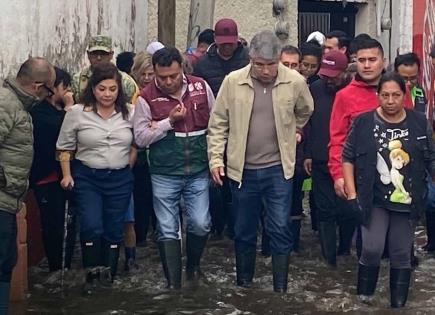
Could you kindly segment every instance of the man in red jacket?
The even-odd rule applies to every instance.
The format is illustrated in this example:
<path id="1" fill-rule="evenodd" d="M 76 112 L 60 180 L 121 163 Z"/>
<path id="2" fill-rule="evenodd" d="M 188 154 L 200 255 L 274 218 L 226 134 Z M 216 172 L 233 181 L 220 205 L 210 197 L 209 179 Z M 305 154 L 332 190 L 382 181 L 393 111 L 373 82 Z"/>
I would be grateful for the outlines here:
<path id="1" fill-rule="evenodd" d="M 357 74 L 350 84 L 338 92 L 335 98 L 331 115 L 330 127 L 329 157 L 328 164 L 329 170 L 334 182 L 334 188 L 338 196 L 346 199 L 346 193 L 344 187 L 344 181 L 342 171 L 342 148 L 353 118 L 361 113 L 374 109 L 378 106 L 376 91 L 377 86 L 384 69 L 384 54 L 382 46 L 376 39 L 368 39 L 360 43 L 356 54 Z"/>

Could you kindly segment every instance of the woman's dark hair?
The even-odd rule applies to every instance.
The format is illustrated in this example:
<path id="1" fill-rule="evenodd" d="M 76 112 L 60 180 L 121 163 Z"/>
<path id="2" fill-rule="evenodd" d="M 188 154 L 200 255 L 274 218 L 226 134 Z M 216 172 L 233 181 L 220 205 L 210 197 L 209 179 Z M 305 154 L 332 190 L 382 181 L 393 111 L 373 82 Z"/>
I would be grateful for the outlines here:
<path id="1" fill-rule="evenodd" d="M 129 111 L 127 107 L 127 100 L 123 90 L 122 83 L 122 78 L 121 74 L 113 63 L 108 62 L 104 62 L 98 64 L 93 68 L 91 76 L 86 87 L 81 96 L 81 102 L 86 106 L 91 106 L 94 112 L 97 112 L 96 101 L 95 96 L 93 92 L 93 88 L 97 86 L 100 82 L 104 80 L 108 80 L 112 79 L 116 81 L 118 86 L 118 93 L 117 98 L 115 101 L 115 108 L 116 112 L 121 112 L 124 119 L 128 119 Z"/>
<path id="2" fill-rule="evenodd" d="M 303 57 L 308 55 L 317 57 L 318 61 L 319 65 L 320 64 L 322 55 L 322 50 L 320 46 L 312 43 L 310 42 L 305 42 L 300 45 L 301 59 L 303 59 Z"/>
<path id="3" fill-rule="evenodd" d="M 63 84 L 65 88 L 71 86 L 71 81 L 72 79 L 70 74 L 64 70 L 60 68 L 56 67 L 54 67 L 55 71 L 56 79 L 55 77 L 54 87 L 58 87 L 61 84 Z"/>
<path id="4" fill-rule="evenodd" d="M 378 85 L 377 91 L 379 94 L 384 84 L 387 82 L 393 81 L 397 83 L 403 93 L 406 93 L 406 85 L 404 80 L 398 73 L 394 72 L 388 72 L 382 75 Z"/>

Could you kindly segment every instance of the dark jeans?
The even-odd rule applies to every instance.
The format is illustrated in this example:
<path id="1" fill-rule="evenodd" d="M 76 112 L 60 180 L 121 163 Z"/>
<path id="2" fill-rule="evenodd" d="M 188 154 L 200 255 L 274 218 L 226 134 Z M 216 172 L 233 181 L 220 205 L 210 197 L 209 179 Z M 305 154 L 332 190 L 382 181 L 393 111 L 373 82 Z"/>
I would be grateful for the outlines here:
<path id="1" fill-rule="evenodd" d="M 153 203 L 151 179 L 149 172 L 149 167 L 146 158 L 146 152 L 142 152 L 138 155 L 138 159 L 133 169 L 134 181 L 134 188 L 133 190 L 134 204 L 135 228 L 137 244 L 146 241 L 146 240 L 150 224 L 152 225 L 155 231 L 156 219 L 153 207 Z"/>
<path id="2" fill-rule="evenodd" d="M 380 208 L 374 208 L 371 213 L 369 223 L 365 226 L 361 226 L 362 240 L 362 251 L 360 263 L 366 266 L 379 266 L 382 255 L 384 251 L 385 243 L 387 238 L 390 263 L 391 267 L 397 269 L 411 269 L 411 249 L 414 239 L 414 231 L 415 227 L 413 223 L 410 219 L 408 213 L 399 213 Z"/>
<path id="3" fill-rule="evenodd" d="M 80 222 L 80 233 L 82 242 L 93 241 L 101 237 L 109 243 L 120 243 L 123 238 L 123 229 L 125 214 L 129 206 L 133 185 L 133 178 L 132 173 L 129 167 L 117 170 L 103 169 L 92 169 L 78 161 L 74 164 L 73 171 L 73 176 L 75 183 L 74 190 Z"/>
<path id="4" fill-rule="evenodd" d="M 16 215 L 2 210 L 0 210 L 0 266 L 1 270 L 0 277 L 0 282 L 10 282 L 11 280 L 12 271 L 16 263 L 17 259 L 17 248 L 16 244 L 17 238 L 17 226 Z"/>
<path id="5" fill-rule="evenodd" d="M 234 228 L 235 236 L 235 247 L 236 251 L 241 252 L 255 250 L 257 237 L 257 227 L 262 211 L 262 200 L 264 200 L 266 205 L 264 221 L 265 219 L 265 224 L 266 232 L 270 238 L 271 255 L 279 254 L 288 255 L 292 249 L 292 241 L 289 216 L 290 216 L 292 195 L 293 181 L 292 179 L 285 180 L 281 164 L 276 166 L 254 170 L 250 170 L 244 169 L 241 184 L 231 180 L 230 185 L 232 193 L 233 207 L 235 215 L 235 224 Z"/>
<path id="6" fill-rule="evenodd" d="M 49 266 L 49 270 L 53 271 L 61 269 L 62 265 L 62 253 L 64 233 L 64 225 L 66 198 L 66 192 L 61 187 L 59 181 L 45 184 L 32 186 L 39 207 L 40 213 L 43 243 Z M 72 201 L 69 202 L 68 217 L 67 247 L 66 249 L 65 264 L 66 268 L 70 268 L 72 255 L 75 239 L 75 217 L 72 211 Z"/>

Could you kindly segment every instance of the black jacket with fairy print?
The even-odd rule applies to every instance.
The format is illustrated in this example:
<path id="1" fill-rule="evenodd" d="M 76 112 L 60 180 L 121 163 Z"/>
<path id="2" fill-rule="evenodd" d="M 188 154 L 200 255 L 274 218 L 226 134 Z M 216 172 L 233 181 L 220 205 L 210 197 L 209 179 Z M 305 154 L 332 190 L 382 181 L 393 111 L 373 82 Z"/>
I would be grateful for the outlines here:
<path id="1" fill-rule="evenodd" d="M 348 134 L 343 150 L 343 161 L 352 163 L 354 166 L 354 171 L 355 181 L 359 205 L 362 211 L 362 223 L 366 225 L 369 221 L 371 210 L 373 206 L 375 180 L 378 175 L 376 167 L 377 161 L 377 148 L 373 132 L 375 124 L 375 110 L 359 115 L 354 121 Z M 406 150 L 410 156 L 410 168 L 407 186 L 410 187 L 410 193 L 412 200 L 410 207 L 412 219 L 418 219 L 420 212 L 424 210 L 426 191 L 426 170 L 434 179 L 435 175 L 435 149 L 432 137 L 432 129 L 425 116 L 421 113 L 406 109 L 406 120 L 409 131 L 409 145 Z"/>

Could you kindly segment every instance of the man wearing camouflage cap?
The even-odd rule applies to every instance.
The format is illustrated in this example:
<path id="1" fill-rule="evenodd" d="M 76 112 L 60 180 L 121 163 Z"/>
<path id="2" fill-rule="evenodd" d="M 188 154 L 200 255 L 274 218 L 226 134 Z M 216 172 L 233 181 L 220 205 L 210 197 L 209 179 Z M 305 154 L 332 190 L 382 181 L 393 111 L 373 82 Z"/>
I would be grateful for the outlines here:
<path id="1" fill-rule="evenodd" d="M 80 99 L 80 95 L 85 88 L 92 73 L 92 68 L 102 62 L 111 62 L 113 57 L 112 40 L 109 36 L 98 35 L 91 38 L 88 45 L 87 54 L 90 63 L 90 67 L 86 67 L 74 75 L 72 85 L 72 90 L 74 94 L 74 98 L 77 103 Z M 128 98 L 128 102 L 134 103 L 138 93 L 138 88 L 133 78 L 124 72 L 120 71 L 122 75 L 122 86 L 125 94 Z"/>

